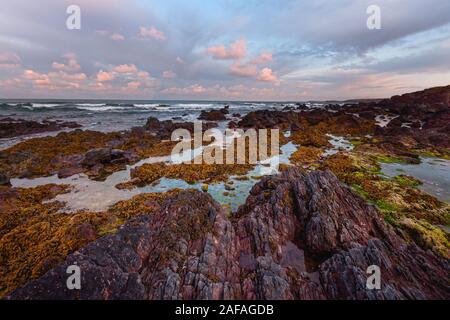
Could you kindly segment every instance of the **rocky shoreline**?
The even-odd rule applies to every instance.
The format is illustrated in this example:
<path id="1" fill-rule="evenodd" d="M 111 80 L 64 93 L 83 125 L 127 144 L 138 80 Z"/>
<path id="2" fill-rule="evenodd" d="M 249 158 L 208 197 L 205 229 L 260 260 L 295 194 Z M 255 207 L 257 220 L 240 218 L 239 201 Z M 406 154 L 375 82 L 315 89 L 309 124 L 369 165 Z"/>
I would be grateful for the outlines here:
<path id="1" fill-rule="evenodd" d="M 339 181 L 331 172 L 317 171 L 307 174 L 293 167 L 278 176 L 265 178 L 254 187 L 244 207 L 230 220 L 225 212 L 209 195 L 196 191 L 184 191 L 166 199 L 160 207 L 138 218 L 132 219 L 115 234 L 104 237 L 69 256 L 63 264 L 12 293 L 7 299 L 303 299 L 449 299 L 448 287 L 449 265 L 447 260 L 429 251 L 424 251 L 414 244 L 408 244 L 401 240 L 380 217 L 380 213 Z M 67 289 L 65 281 L 67 267 L 76 264 L 83 270 L 82 290 L 73 292 Z M 366 268 L 374 264 L 379 265 L 383 273 L 383 284 L 381 290 L 366 290 Z"/>
<path id="2" fill-rule="evenodd" d="M 279 174 L 258 178 L 244 204 L 234 213 L 208 195 L 208 185 L 221 181 L 230 187 L 225 196 L 233 197 L 230 176 L 248 180 L 249 165 L 170 165 L 160 162 L 139 166 L 131 171 L 130 181 L 117 186 L 124 189 L 155 184 L 162 178 L 180 179 L 189 183 L 204 183 L 203 191 L 183 190 L 142 194 L 117 204 L 103 212 L 81 211 L 64 215 L 64 203 L 55 200 L 58 194 L 71 192 L 71 185 L 47 185 L 30 188 L 19 188 L 11 185 L 11 179 L 56 176 L 63 178 L 83 174 L 97 182 L 146 158 L 169 155 L 174 145 L 170 140 L 172 131 L 179 128 L 193 132 L 194 123 L 149 119 L 145 125 L 125 131 L 106 133 L 78 129 L 51 137 L 34 138 L 17 144 L 0 152 L 0 295 L 10 299 L 450 299 L 450 235 L 442 226 L 450 225 L 450 207 L 448 201 L 442 201 L 420 189 L 421 180 L 401 173 L 394 177 L 386 177 L 381 172 L 380 163 L 387 162 L 418 164 L 425 155 L 450 160 L 450 85 L 394 97 L 385 100 L 339 105 L 327 105 L 320 109 L 308 109 L 305 105 L 279 110 L 258 110 L 244 115 L 230 114 L 228 107 L 203 112 L 198 119 L 207 120 L 204 131 L 226 122 L 229 128 L 275 128 L 288 133 L 279 144 L 293 143 L 297 149 L 290 157 L 290 163 L 282 165 Z M 75 263 L 83 270 L 83 290 L 73 292 L 66 288 L 66 268 Z M 379 291 L 366 289 L 367 268 L 371 265 L 379 265 L 382 275 L 382 287 Z M 15 132 L 20 135 L 37 126 L 21 120 Z M 71 125 L 52 121 L 44 130 Z M 337 145 L 334 136 L 349 143 L 347 148 Z M 10 126 L 14 121 L 4 120 L 4 126 Z"/>

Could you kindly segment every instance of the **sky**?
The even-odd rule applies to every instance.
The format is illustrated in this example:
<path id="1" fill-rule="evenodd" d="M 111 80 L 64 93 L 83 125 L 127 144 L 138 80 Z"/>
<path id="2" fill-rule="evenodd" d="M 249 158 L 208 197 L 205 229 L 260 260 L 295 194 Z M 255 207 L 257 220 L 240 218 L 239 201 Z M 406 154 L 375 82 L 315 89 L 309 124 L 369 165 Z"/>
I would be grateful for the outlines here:
<path id="1" fill-rule="evenodd" d="M 271 0 L 69 0 L 17 0 L 0 2 L 0 98 L 130 99 L 283 101 L 338 100 L 365 98 L 382 98 L 450 83 L 450 0 L 444 0 Z M 71 30 L 65 25 L 70 15 L 66 11 L 71 4 L 80 7 L 80 29 Z M 366 23 L 371 14 L 366 11 L 371 4 L 380 7 L 381 29 L 369 29 Z"/>

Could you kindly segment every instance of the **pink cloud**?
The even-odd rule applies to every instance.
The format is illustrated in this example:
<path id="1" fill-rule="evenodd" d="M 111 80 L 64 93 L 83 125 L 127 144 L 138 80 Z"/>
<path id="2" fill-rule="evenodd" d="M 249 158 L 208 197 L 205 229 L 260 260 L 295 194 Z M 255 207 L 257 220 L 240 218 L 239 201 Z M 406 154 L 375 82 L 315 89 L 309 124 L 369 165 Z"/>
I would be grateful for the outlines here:
<path id="1" fill-rule="evenodd" d="M 122 35 L 122 34 L 114 32 L 113 33 L 109 31 L 105 30 L 97 30 L 96 33 L 101 36 L 105 37 L 109 37 L 112 40 L 117 41 L 121 41 L 125 40 L 125 36 Z"/>
<path id="2" fill-rule="evenodd" d="M 267 82 L 275 82 L 279 80 L 273 72 L 272 69 L 268 68 L 263 68 L 259 73 L 257 80 Z"/>
<path id="3" fill-rule="evenodd" d="M 257 75 L 258 73 L 257 69 L 255 65 L 244 65 L 237 62 L 236 62 L 231 65 L 229 70 L 230 74 L 242 77 L 253 77 Z"/>
<path id="4" fill-rule="evenodd" d="M 142 79 L 146 79 L 150 78 L 150 73 L 145 71 L 142 71 L 138 72 L 138 77 Z"/>
<path id="5" fill-rule="evenodd" d="M 99 71 L 96 76 L 97 81 L 101 82 L 112 81 L 114 78 L 114 74 L 111 72 Z"/>
<path id="6" fill-rule="evenodd" d="M 29 80 L 41 80 L 48 76 L 44 75 L 46 74 L 41 74 L 32 70 L 25 70 L 23 75 L 25 76 L 23 77 Z"/>
<path id="7" fill-rule="evenodd" d="M 176 58 L 176 62 L 180 64 L 184 64 L 184 60 L 180 57 L 179 56 Z"/>
<path id="8" fill-rule="evenodd" d="M 38 79 L 33 81 L 33 82 L 35 85 L 40 87 L 51 86 L 52 84 L 50 79 L 46 78 L 47 79 Z"/>
<path id="9" fill-rule="evenodd" d="M 140 36 L 146 38 L 151 38 L 158 41 L 163 41 L 166 39 L 165 34 L 161 31 L 152 26 L 151 28 L 140 27 Z"/>
<path id="10" fill-rule="evenodd" d="M 260 55 L 253 59 L 250 63 L 253 64 L 261 64 L 269 62 L 271 62 L 273 59 L 272 53 L 261 53 Z"/>
<path id="11" fill-rule="evenodd" d="M 192 93 L 202 93 L 206 92 L 206 90 L 203 86 L 197 85 L 193 85 L 195 86 L 191 86 L 190 89 Z"/>
<path id="12" fill-rule="evenodd" d="M 75 54 L 69 53 L 63 56 L 65 57 L 67 61 L 66 65 L 65 63 L 53 62 L 52 67 L 53 69 L 66 71 L 69 72 L 75 72 L 80 70 L 81 66 L 77 62 Z"/>
<path id="13" fill-rule="evenodd" d="M 227 48 L 223 45 L 213 46 L 206 49 L 206 52 L 211 55 L 216 59 L 239 59 L 244 58 L 247 54 L 246 41 L 245 39 L 241 39 L 231 44 L 229 48 Z"/>
<path id="14" fill-rule="evenodd" d="M 164 89 L 161 92 L 165 94 L 201 94 L 209 91 L 204 87 L 200 85 L 196 84 L 188 87 L 181 88 L 177 87 L 172 87 Z"/>
<path id="15" fill-rule="evenodd" d="M 141 85 L 141 83 L 136 81 L 131 81 L 133 82 L 129 82 L 127 85 L 128 88 L 132 89 L 136 89 L 140 87 Z"/>
<path id="16" fill-rule="evenodd" d="M 118 73 L 137 73 L 138 71 L 137 66 L 133 64 L 130 65 L 126 64 L 122 64 L 124 65 L 120 65 L 114 68 L 114 71 Z"/>
<path id="17" fill-rule="evenodd" d="M 80 73 L 72 74 L 60 71 L 58 72 L 52 72 L 48 73 L 48 76 L 53 79 L 57 79 L 67 81 L 72 81 L 78 82 L 86 80 L 87 78 L 86 74 L 82 73 Z"/>
<path id="18" fill-rule="evenodd" d="M 122 35 L 118 33 L 114 33 L 110 36 L 110 40 L 111 39 L 115 41 L 121 41 L 125 40 L 125 37 Z"/>
<path id="19" fill-rule="evenodd" d="M 4 52 L 0 52 L 0 70 L 12 69 L 20 67 L 20 60 L 19 56 L 13 53 Z"/>
<path id="20" fill-rule="evenodd" d="M 164 78 L 173 78 L 177 77 L 177 74 L 175 72 L 168 70 L 170 71 L 164 71 L 162 75 L 163 75 Z"/>

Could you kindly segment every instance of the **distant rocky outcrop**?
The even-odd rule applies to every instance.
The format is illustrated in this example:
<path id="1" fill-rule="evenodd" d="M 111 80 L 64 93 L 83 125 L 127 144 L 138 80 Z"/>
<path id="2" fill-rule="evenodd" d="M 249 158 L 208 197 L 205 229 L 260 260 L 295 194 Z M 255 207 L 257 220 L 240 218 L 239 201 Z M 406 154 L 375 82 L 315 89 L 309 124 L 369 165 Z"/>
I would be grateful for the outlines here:
<path id="1" fill-rule="evenodd" d="M 41 122 L 34 121 L 30 120 L 16 119 L 8 118 L 0 119 L 0 138 L 11 138 L 19 136 L 47 132 L 58 131 L 67 128 L 79 128 L 82 126 L 75 122 L 55 121 L 45 120 Z"/>
<path id="2" fill-rule="evenodd" d="M 194 123 L 190 122 L 174 122 L 170 120 L 161 121 L 154 117 L 150 117 L 147 121 L 143 128 L 145 130 L 158 137 L 162 139 L 170 139 L 173 132 L 178 129 L 185 129 L 192 133 L 194 132 Z M 215 127 L 218 125 L 212 122 L 210 123 L 206 123 L 202 125 L 202 129 L 206 131 L 207 130 Z M 139 128 L 134 128 L 134 130 L 141 129 Z"/>
<path id="3" fill-rule="evenodd" d="M 7 299 L 450 299 L 449 262 L 429 251 L 425 252 L 414 244 L 407 244 L 385 224 L 378 211 L 344 185 L 329 171 L 317 171 L 306 174 L 293 167 L 279 175 L 265 178 L 254 187 L 246 203 L 232 219 L 207 193 L 196 191 L 185 191 L 168 198 L 157 211 L 131 220 L 115 234 L 104 237 L 69 256 L 63 264 L 12 293 Z M 66 286 L 67 267 L 75 264 L 81 268 L 81 290 L 68 290 Z M 381 290 L 370 290 L 366 287 L 367 267 L 377 265 L 381 270 Z"/>
<path id="4" fill-rule="evenodd" d="M 199 117 L 198 118 L 199 120 L 212 121 L 223 121 L 227 119 L 226 115 L 229 114 L 229 106 L 225 106 L 225 107 L 219 110 L 202 111 Z"/>

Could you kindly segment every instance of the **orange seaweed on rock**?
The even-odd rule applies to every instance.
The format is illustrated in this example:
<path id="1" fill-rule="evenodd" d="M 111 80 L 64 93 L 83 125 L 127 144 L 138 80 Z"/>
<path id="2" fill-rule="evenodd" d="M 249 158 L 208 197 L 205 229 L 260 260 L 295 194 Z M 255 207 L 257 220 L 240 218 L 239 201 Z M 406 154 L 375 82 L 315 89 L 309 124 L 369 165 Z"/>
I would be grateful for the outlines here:
<path id="1" fill-rule="evenodd" d="M 323 153 L 323 149 L 315 147 L 313 147 L 301 146 L 298 150 L 293 153 L 289 159 L 291 162 L 297 165 L 306 165 L 319 161 Z"/>
<path id="2" fill-rule="evenodd" d="M 150 214 L 159 208 L 160 204 L 168 197 L 180 191 L 176 190 L 164 193 L 141 194 L 129 200 L 119 202 L 108 210 L 104 212 L 94 212 L 82 211 L 71 214 L 59 212 L 65 206 L 57 201 L 46 203 L 58 194 L 66 192 L 68 186 L 47 185 L 28 189 L 9 188 L 0 191 L 0 252 L 0 297 L 31 280 L 40 276 L 63 261 L 66 256 L 102 236 L 114 232 L 130 218 L 139 215 Z"/>
<path id="3" fill-rule="evenodd" d="M 126 189 L 138 186 L 143 186 L 151 184 L 162 178 L 177 179 L 183 180 L 191 184 L 202 182 L 210 183 L 227 181 L 230 175 L 244 175 L 254 167 L 248 164 L 182 164 L 168 165 L 164 163 L 156 163 L 152 164 L 145 164 L 131 171 L 131 181 L 116 186 L 120 189 Z"/>
<path id="4" fill-rule="evenodd" d="M 1 165 L 0 163 L 0 172 L 8 172 L 11 177 L 24 177 L 31 178 L 63 173 L 70 175 L 83 172 L 94 179 L 102 180 L 112 173 L 124 169 L 126 163 L 132 163 L 146 157 L 169 155 L 175 143 L 170 141 L 163 141 L 158 137 L 152 135 L 144 130 L 135 130 L 120 132 L 105 133 L 87 130 L 77 130 L 69 132 L 63 132 L 58 135 L 31 139 L 20 143 L 0 152 Z M 97 149 L 105 149 L 128 154 L 118 161 L 100 162 L 92 167 L 83 165 L 83 160 L 87 152 Z"/>
<path id="5" fill-rule="evenodd" d="M 450 247 L 447 233 L 432 225 L 450 225 L 450 205 L 442 202 L 430 195 L 416 188 L 418 182 L 417 179 L 412 180 L 401 176 L 390 179 L 379 175 L 379 166 L 373 155 L 355 151 L 347 153 L 341 152 L 326 159 L 322 165 L 321 169 L 329 169 L 334 172 L 339 179 L 353 188 L 353 190 L 379 209 L 386 221 L 390 223 L 401 234 L 409 241 L 413 241 L 424 249 L 430 249 L 444 256 L 448 256 Z"/>

